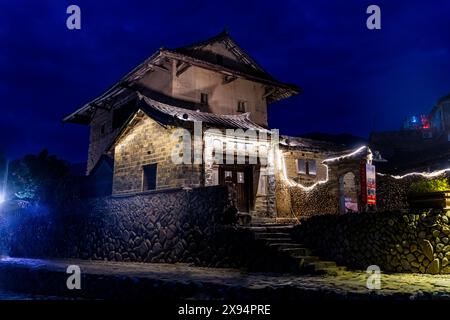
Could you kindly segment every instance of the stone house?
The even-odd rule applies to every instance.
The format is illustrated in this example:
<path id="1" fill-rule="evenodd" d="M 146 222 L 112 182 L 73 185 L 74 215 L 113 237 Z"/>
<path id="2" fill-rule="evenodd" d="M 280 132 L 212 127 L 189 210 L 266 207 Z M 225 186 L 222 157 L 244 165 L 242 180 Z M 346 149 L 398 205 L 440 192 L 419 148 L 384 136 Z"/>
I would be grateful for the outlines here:
<path id="1" fill-rule="evenodd" d="M 64 122 L 77 123 L 91 126 L 87 166 L 87 176 L 95 175 L 104 159 L 112 159 L 114 165 L 110 175 L 112 195 L 118 196 L 178 188 L 191 188 L 232 183 L 236 191 L 236 205 L 240 211 L 261 217 L 277 217 L 277 184 L 284 169 L 289 173 L 287 178 L 309 186 L 328 177 L 327 167 L 321 163 L 328 156 L 342 150 L 330 144 L 311 141 L 305 146 L 296 138 L 282 137 L 280 142 L 278 132 L 268 129 L 267 109 L 270 104 L 300 93 L 299 87 L 276 80 L 252 59 L 225 31 L 207 40 L 189 46 L 173 49 L 161 48 L 102 94 L 63 119 Z"/>

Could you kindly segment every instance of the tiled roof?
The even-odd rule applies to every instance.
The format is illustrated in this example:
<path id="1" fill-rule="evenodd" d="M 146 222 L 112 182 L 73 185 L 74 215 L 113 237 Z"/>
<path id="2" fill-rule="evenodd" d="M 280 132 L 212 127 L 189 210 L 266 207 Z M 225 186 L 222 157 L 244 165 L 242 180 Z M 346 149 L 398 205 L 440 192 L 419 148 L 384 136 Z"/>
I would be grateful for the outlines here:
<path id="1" fill-rule="evenodd" d="M 237 57 L 238 61 L 236 61 L 222 57 L 221 65 L 231 69 L 253 75 L 268 80 L 277 81 L 266 71 L 241 48 L 229 35 L 228 31 L 224 30 L 223 32 L 206 40 L 194 43 L 190 45 L 177 48 L 171 50 L 188 56 L 215 64 L 217 64 L 217 58 L 214 53 L 203 50 L 205 46 L 216 43 L 223 43 L 229 51 L 233 53 Z"/>
<path id="2" fill-rule="evenodd" d="M 240 115 L 222 115 L 198 111 L 177 107 L 160 102 L 139 94 L 140 102 L 139 106 L 148 116 L 153 117 L 156 113 L 166 118 L 166 120 L 174 120 L 184 122 L 202 122 L 211 126 L 220 128 L 245 129 L 243 130 L 251 129 L 261 131 L 267 131 L 266 129 L 260 126 L 249 119 L 249 113 L 244 113 Z"/>
<path id="3" fill-rule="evenodd" d="M 311 151 L 312 152 L 316 151 L 321 152 L 338 153 L 347 151 L 348 148 L 344 145 L 329 142 L 310 139 L 298 137 L 288 136 L 280 136 L 280 144 L 285 147 L 292 149 L 299 150 Z"/>
<path id="4" fill-rule="evenodd" d="M 222 33 L 217 36 L 190 46 L 173 49 L 172 50 L 161 48 L 114 84 L 99 96 L 63 118 L 63 122 L 70 122 L 84 124 L 90 124 L 95 111 L 99 107 L 106 108 L 110 108 L 115 100 L 120 97 L 132 96 L 134 94 L 133 90 L 129 90 L 129 86 L 135 83 L 152 69 L 152 65 L 163 59 L 172 59 L 225 74 L 257 82 L 267 86 L 269 91 L 266 95 L 267 102 L 270 103 L 284 99 L 299 93 L 302 89 L 295 85 L 281 82 L 275 79 L 260 66 L 231 39 L 227 33 Z M 237 56 L 239 61 L 235 61 L 224 57 L 221 63 L 216 62 L 217 55 L 211 55 L 206 51 L 200 50 L 201 47 L 215 41 L 223 41 L 228 48 Z"/>

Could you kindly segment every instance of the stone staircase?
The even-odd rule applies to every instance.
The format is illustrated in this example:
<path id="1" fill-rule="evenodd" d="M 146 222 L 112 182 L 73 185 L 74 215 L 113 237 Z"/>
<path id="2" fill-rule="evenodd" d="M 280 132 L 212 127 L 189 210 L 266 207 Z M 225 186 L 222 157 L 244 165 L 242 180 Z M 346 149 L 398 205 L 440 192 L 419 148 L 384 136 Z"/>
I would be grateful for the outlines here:
<path id="1" fill-rule="evenodd" d="M 313 254 L 312 250 L 294 240 L 291 236 L 291 232 L 294 225 L 289 225 L 277 223 L 266 223 L 262 224 L 253 224 L 247 227 L 245 227 L 253 232 L 255 241 L 262 242 L 267 248 L 267 249 L 291 260 L 296 267 L 295 269 L 290 268 L 290 272 L 313 274 L 337 274 L 341 271 L 346 271 L 345 267 L 337 266 L 335 262 L 322 260 Z"/>

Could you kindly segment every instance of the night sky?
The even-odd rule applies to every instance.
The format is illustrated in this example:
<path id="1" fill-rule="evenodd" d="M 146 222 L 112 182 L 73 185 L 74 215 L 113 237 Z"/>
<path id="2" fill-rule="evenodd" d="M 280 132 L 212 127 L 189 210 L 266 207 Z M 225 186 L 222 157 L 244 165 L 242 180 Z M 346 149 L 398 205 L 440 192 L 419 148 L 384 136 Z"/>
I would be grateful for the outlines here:
<path id="1" fill-rule="evenodd" d="M 270 126 L 292 135 L 317 131 L 332 133 L 346 132 L 365 137 L 373 130 L 398 129 L 407 115 L 427 113 L 439 97 L 450 92 L 450 1 L 334 1 L 302 0 L 282 1 L 122 1 L 0 0 L 0 150 L 12 158 L 28 153 L 35 153 L 44 148 L 72 162 L 86 161 L 88 142 L 88 127 L 74 124 L 61 125 L 61 118 L 96 96 L 160 47 L 177 47 L 208 38 L 227 28 L 237 43 L 278 80 L 297 84 L 304 89 L 302 94 L 273 105 L 269 109 Z M 66 27 L 66 7 L 71 4 L 80 5 L 82 13 L 82 30 L 69 31 Z M 380 5 L 382 14 L 382 29 L 371 31 L 366 28 L 366 7 L 371 4 Z"/>

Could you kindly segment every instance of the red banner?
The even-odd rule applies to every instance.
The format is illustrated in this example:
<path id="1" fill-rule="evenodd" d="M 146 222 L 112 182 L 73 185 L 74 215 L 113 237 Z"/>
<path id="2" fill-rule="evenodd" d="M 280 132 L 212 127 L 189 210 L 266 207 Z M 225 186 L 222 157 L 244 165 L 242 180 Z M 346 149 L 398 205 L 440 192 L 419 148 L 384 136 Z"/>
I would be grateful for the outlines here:
<path id="1" fill-rule="evenodd" d="M 361 186 L 362 202 L 363 204 L 374 205 L 376 204 L 376 175 L 375 166 L 367 163 L 363 162 L 360 169 L 361 173 Z"/>

